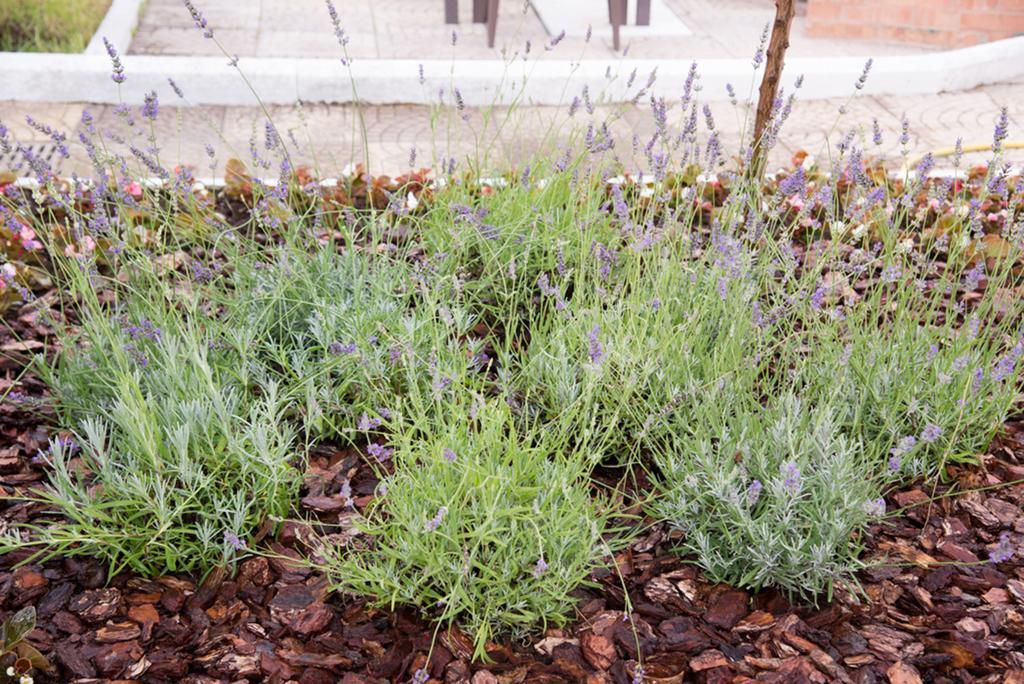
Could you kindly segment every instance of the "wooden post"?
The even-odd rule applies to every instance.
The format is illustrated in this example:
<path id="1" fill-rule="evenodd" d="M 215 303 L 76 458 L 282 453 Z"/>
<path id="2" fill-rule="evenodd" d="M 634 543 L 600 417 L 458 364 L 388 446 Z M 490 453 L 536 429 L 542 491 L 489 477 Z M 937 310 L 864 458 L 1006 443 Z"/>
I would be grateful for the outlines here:
<path id="1" fill-rule="evenodd" d="M 754 150 L 752 157 L 751 166 L 756 169 L 761 162 L 760 158 L 763 154 L 762 141 L 769 120 L 783 70 L 785 53 L 789 45 L 790 28 L 794 14 L 794 0 L 775 0 L 776 12 L 766 56 L 764 75 L 760 87 L 755 122 L 753 146 Z"/>

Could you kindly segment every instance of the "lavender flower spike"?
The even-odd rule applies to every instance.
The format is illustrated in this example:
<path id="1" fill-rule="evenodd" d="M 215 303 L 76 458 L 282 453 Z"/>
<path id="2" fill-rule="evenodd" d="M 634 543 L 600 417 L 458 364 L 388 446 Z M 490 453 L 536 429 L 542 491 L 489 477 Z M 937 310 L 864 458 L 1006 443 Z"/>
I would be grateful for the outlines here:
<path id="1" fill-rule="evenodd" d="M 603 345 L 599 342 L 600 327 L 596 324 L 588 334 L 589 346 L 589 354 L 590 358 L 593 363 L 600 363 L 600 362 L 604 355 L 604 350 Z"/>
<path id="2" fill-rule="evenodd" d="M 920 438 L 922 442 L 929 443 L 935 442 L 944 432 L 940 426 L 933 424 L 928 424 L 922 431 Z"/>
<path id="3" fill-rule="evenodd" d="M 427 532 L 433 532 L 439 527 L 444 517 L 448 510 L 447 506 L 441 506 L 433 518 L 426 523 L 425 527 Z"/>
<path id="4" fill-rule="evenodd" d="M 111 60 L 112 66 L 111 78 L 115 83 L 120 84 L 126 80 L 126 76 L 124 72 L 124 68 L 116 48 L 105 36 L 102 39 L 108 55 Z"/>
<path id="5" fill-rule="evenodd" d="M 796 463 L 791 460 L 781 466 L 781 471 L 785 478 L 783 484 L 785 488 L 795 493 L 799 491 L 801 487 L 801 473 Z"/>

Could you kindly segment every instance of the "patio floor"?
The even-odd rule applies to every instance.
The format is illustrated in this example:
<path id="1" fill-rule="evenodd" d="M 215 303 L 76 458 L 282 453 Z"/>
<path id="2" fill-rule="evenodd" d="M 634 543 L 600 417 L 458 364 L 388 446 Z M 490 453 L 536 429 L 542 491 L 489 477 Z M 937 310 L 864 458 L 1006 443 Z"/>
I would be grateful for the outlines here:
<path id="1" fill-rule="evenodd" d="M 505 0 L 500 5 L 496 47 L 487 48 L 484 25 L 470 23 L 471 0 L 460 0 L 460 26 L 445 25 L 442 0 L 335 0 L 342 25 L 349 37 L 348 52 L 353 59 L 477 59 L 509 57 L 523 50 L 528 39 L 532 45 L 531 56 L 546 59 L 606 58 L 615 55 L 609 37 L 594 37 L 588 45 L 583 37 L 566 37 L 554 50 L 544 50 L 551 37 L 533 9 L 523 0 Z M 324 0 L 196 0 L 217 38 L 230 53 L 245 57 L 341 57 Z M 692 35 L 631 37 L 622 41 L 630 57 L 659 59 L 750 58 L 765 25 L 775 14 L 772 0 L 663 0 L 690 31 Z M 129 52 L 136 54 L 177 55 L 220 55 L 219 49 L 196 29 L 181 0 L 148 0 Z M 924 53 L 926 48 L 861 41 L 808 37 L 803 16 L 794 19 L 789 54 L 793 56 L 877 56 Z M 452 47 L 451 34 L 454 27 L 460 33 L 457 45 Z"/>

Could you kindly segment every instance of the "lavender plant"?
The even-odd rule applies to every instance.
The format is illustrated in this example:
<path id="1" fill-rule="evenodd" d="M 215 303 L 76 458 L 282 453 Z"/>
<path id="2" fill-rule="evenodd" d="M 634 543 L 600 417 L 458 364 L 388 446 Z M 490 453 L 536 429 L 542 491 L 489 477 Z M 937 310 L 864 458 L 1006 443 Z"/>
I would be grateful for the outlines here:
<path id="1" fill-rule="evenodd" d="M 0 541 L 0 549 L 29 548 L 43 558 L 84 554 L 108 562 L 112 575 L 126 567 L 149 576 L 176 571 L 204 571 L 238 559 L 261 526 L 287 515 L 298 490 L 299 474 L 293 463 L 293 431 L 283 419 L 286 403 L 273 383 L 264 384 L 262 396 L 252 400 L 241 386 L 227 378 L 200 335 L 150 328 L 150 342 L 104 347 L 98 334 L 86 338 L 97 346 L 85 350 L 69 349 L 53 372 L 52 385 L 69 401 L 57 404 L 65 415 L 72 439 L 53 439 L 45 456 L 52 468 L 49 486 L 33 497 L 62 516 L 51 525 L 28 524 Z M 87 406 L 79 403 L 87 397 L 93 399 Z M 109 330 L 109 336 L 120 336 L 120 331 Z"/>
<path id="2" fill-rule="evenodd" d="M 456 622 L 471 635 L 476 657 L 485 657 L 487 643 L 499 634 L 522 635 L 546 624 L 563 625 L 571 615 L 575 589 L 586 582 L 591 571 L 603 563 L 610 548 L 604 541 L 611 511 L 603 497 L 592 498 L 586 487 L 587 467 L 584 457 L 569 446 L 565 435 L 523 428 L 505 401 L 465 398 L 448 407 L 448 418 L 440 421 L 411 416 L 413 426 L 395 436 L 394 472 L 382 477 L 375 503 L 359 526 L 363 534 L 357 548 L 326 542 L 318 550 L 323 566 L 339 590 L 373 597 L 380 605 L 413 605 L 442 624 Z"/>
<path id="3" fill-rule="evenodd" d="M 390 411 L 397 411 L 412 385 L 428 388 L 466 376 L 476 362 L 473 348 L 462 343 L 474 320 L 440 278 L 431 277 L 388 255 L 377 256 L 350 249 L 340 253 L 333 244 L 305 249 L 291 244 L 267 251 L 245 249 L 235 257 L 229 287 L 218 290 L 226 324 L 232 329 L 245 330 L 252 338 L 253 351 L 261 366 L 287 388 L 311 440 L 332 436 L 360 442 Z"/>

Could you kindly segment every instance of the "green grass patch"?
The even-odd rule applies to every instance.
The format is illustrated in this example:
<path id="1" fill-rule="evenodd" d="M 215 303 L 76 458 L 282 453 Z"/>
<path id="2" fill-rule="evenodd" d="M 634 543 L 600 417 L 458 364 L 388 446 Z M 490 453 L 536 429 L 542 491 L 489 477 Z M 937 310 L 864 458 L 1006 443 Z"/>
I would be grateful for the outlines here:
<path id="1" fill-rule="evenodd" d="M 111 0 L 4 0 L 0 5 L 0 51 L 27 52 L 80 52 L 84 50 L 109 8 Z"/>

